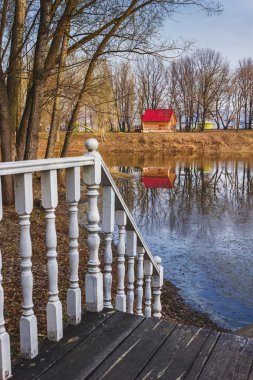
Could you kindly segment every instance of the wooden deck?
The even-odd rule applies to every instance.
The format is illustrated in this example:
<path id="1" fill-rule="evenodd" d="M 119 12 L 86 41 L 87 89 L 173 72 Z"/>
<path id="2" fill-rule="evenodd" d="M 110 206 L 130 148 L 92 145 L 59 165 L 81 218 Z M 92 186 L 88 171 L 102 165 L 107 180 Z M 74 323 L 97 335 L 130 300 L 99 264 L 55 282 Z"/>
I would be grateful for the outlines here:
<path id="1" fill-rule="evenodd" d="M 67 326 L 63 339 L 58 343 L 47 342 L 42 345 L 39 356 L 32 360 L 21 360 L 13 368 L 14 379 L 68 380 L 95 379 L 119 380 L 146 379 L 199 379 L 206 380 L 215 379 L 219 380 L 248 379 L 253 379 L 253 340 L 228 334 L 216 332 L 194 327 L 184 326 L 156 319 L 148 319 L 124 313 L 112 311 L 98 314 L 90 313 L 85 313 L 81 324 L 75 327 Z"/>

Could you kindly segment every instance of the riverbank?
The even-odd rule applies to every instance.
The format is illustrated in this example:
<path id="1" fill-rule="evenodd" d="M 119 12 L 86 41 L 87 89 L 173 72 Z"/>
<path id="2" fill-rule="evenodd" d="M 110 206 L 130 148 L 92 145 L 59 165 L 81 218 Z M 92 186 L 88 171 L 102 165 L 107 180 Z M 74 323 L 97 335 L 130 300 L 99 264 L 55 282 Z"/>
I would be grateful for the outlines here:
<path id="1" fill-rule="evenodd" d="M 70 146 L 69 155 L 80 155 L 84 150 L 83 144 L 85 140 L 91 137 L 98 139 L 99 143 L 99 151 L 103 154 L 108 152 L 113 153 L 143 153 L 147 154 L 164 153 L 172 155 L 202 156 L 225 158 L 253 154 L 253 131 L 249 130 L 245 131 L 240 130 L 239 132 L 228 130 L 230 131 L 213 131 L 182 133 L 178 132 L 172 133 L 152 133 L 148 134 L 140 133 L 106 133 L 103 143 L 99 134 L 83 133 L 77 133 L 73 134 Z M 43 157 L 46 147 L 46 134 L 41 134 L 39 157 Z M 60 137 L 60 141 L 56 144 L 55 155 L 58 156 L 64 139 L 64 132 Z"/>

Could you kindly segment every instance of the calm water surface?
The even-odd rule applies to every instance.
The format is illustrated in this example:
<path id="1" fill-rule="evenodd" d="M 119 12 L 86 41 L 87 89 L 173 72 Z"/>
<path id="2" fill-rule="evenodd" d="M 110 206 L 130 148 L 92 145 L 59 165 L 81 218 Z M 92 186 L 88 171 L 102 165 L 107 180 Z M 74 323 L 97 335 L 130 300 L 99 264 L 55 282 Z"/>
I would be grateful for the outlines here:
<path id="1" fill-rule="evenodd" d="M 113 170 L 126 173 L 117 183 L 122 194 L 127 203 L 153 254 L 162 256 L 165 272 L 165 277 L 179 287 L 181 295 L 193 308 L 208 313 L 212 319 L 222 326 L 235 330 L 253 322 L 253 159 L 220 161 L 216 160 L 199 160 L 179 158 L 173 158 L 166 156 L 137 156 L 125 154 L 105 157 L 106 164 Z"/>

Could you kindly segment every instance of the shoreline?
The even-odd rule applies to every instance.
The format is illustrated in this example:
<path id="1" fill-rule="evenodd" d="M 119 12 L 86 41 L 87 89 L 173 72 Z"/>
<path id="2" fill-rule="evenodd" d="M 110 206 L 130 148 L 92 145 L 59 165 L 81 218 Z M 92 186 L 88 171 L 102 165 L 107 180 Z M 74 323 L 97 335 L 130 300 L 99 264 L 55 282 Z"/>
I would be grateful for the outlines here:
<path id="1" fill-rule="evenodd" d="M 69 156 L 79 155 L 85 153 L 84 143 L 89 138 L 96 138 L 99 143 L 99 151 L 104 157 L 109 151 L 110 154 L 125 153 L 129 153 L 151 155 L 164 153 L 174 156 L 186 156 L 189 158 L 199 157 L 218 158 L 222 159 L 233 158 L 238 158 L 246 156 L 253 156 L 253 130 L 240 130 L 239 132 L 228 130 L 230 131 L 183 132 L 161 133 L 105 133 L 105 142 L 102 142 L 100 134 L 80 132 L 72 135 L 69 152 Z M 46 132 L 40 134 L 40 141 L 39 158 L 43 158 L 46 150 Z M 55 157 L 59 156 L 65 133 L 61 132 L 59 143 L 56 143 L 55 152 Z"/>

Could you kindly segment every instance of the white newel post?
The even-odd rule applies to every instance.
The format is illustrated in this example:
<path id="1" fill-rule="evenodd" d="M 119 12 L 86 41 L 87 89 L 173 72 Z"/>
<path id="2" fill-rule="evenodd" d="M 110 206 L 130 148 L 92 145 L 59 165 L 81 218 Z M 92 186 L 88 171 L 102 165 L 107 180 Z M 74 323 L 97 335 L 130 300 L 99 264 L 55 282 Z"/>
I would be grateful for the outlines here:
<path id="1" fill-rule="evenodd" d="M 63 337 L 62 305 L 59 299 L 58 280 L 58 274 L 57 251 L 56 252 L 57 244 L 57 239 L 55 223 L 55 209 L 58 203 L 57 174 L 57 170 L 50 170 L 48 171 L 42 172 L 41 180 L 42 192 L 42 204 L 45 210 L 46 226 L 46 233 L 47 263 L 49 290 L 49 299 L 47 305 L 47 331 L 48 339 L 52 341 L 58 341 Z"/>
<path id="2" fill-rule="evenodd" d="M 114 191 L 111 186 L 103 186 L 103 197 L 102 220 L 102 230 L 105 235 L 104 263 L 104 307 L 111 309 L 113 308 L 111 301 L 112 274 L 112 234 L 114 230 L 115 216 L 115 195 Z"/>
<path id="3" fill-rule="evenodd" d="M 80 167 L 74 167 L 72 168 L 66 169 L 66 198 L 69 203 L 69 255 L 70 277 L 70 283 L 69 288 L 67 294 L 67 310 L 68 322 L 73 325 L 78 325 L 81 321 L 81 291 L 79 285 L 79 279 L 78 274 L 79 262 L 78 239 L 79 235 L 78 218 L 78 203 L 80 199 Z"/>
<path id="4" fill-rule="evenodd" d="M 134 270 L 134 266 L 136 254 L 137 242 L 137 236 L 135 232 L 131 230 L 127 231 L 127 251 L 126 249 L 128 266 L 127 277 L 127 312 L 133 314 L 134 298 L 134 283 L 135 277 Z"/>
<path id="5" fill-rule="evenodd" d="M 116 298 L 116 309 L 123 312 L 126 312 L 126 302 L 125 287 L 124 283 L 125 279 L 125 228 L 127 220 L 126 214 L 125 211 L 121 210 L 116 210 L 116 222 L 118 226 L 119 237 L 117 250 L 118 262 L 118 284 Z"/>
<path id="6" fill-rule="evenodd" d="M 0 250 L 0 380 L 8 379 L 11 375 L 11 365 L 10 344 L 10 340 L 9 335 L 6 331 L 5 327 L 4 312 L 4 294 L 2 284 L 2 256 Z M 1 176 L 0 179 L 0 222 L 3 216 L 2 199 Z"/>
<path id="7" fill-rule="evenodd" d="M 151 316 L 151 301 L 152 297 L 151 288 L 151 279 L 153 271 L 153 265 L 151 261 L 149 260 L 144 260 L 144 265 L 145 283 L 145 317 L 150 318 Z"/>
<path id="8" fill-rule="evenodd" d="M 99 312 L 103 310 L 103 277 L 100 268 L 100 263 L 98 255 L 100 240 L 98 232 L 100 231 L 99 222 L 100 218 L 97 204 L 99 192 L 98 192 L 101 181 L 101 155 L 96 151 L 98 147 L 98 142 L 94 139 L 90 139 L 86 141 L 85 145 L 88 151 L 85 156 L 90 156 L 94 158 L 94 165 L 85 167 L 84 170 L 84 182 L 87 187 L 88 206 L 87 219 L 88 224 L 87 229 L 89 234 L 87 241 L 89 255 L 88 268 L 88 272 L 85 278 L 86 300 L 86 310 L 94 312 Z"/>
<path id="9" fill-rule="evenodd" d="M 143 316 L 142 306 L 143 298 L 143 288 L 144 268 L 143 269 L 144 262 L 144 255 L 145 251 L 143 247 L 137 247 L 137 272 L 136 291 L 136 296 L 137 300 L 136 309 L 137 315 Z"/>
<path id="10" fill-rule="evenodd" d="M 161 312 L 162 308 L 161 303 L 161 288 L 163 285 L 163 267 L 161 264 L 162 260 L 159 256 L 155 256 L 154 258 L 156 262 L 159 269 L 159 274 L 153 274 L 152 278 L 153 296 L 154 301 L 153 302 L 153 316 L 159 318 L 161 318 Z"/>
<path id="11" fill-rule="evenodd" d="M 20 234 L 20 245 L 21 267 L 21 282 L 23 299 L 22 300 L 22 316 L 20 320 L 20 335 L 21 355 L 26 358 L 34 358 L 38 353 L 38 343 L 37 320 L 33 308 L 33 299 L 32 295 L 33 291 L 33 280 L 31 256 L 32 256 L 32 246 L 30 232 L 30 217 L 33 207 L 32 173 L 26 173 L 24 174 L 18 174 L 14 176 L 15 194 L 15 207 L 19 216 Z"/>

